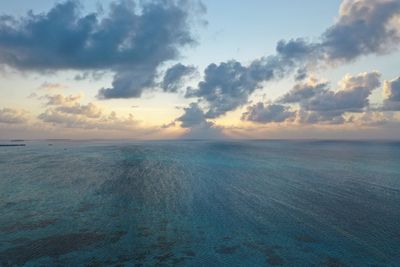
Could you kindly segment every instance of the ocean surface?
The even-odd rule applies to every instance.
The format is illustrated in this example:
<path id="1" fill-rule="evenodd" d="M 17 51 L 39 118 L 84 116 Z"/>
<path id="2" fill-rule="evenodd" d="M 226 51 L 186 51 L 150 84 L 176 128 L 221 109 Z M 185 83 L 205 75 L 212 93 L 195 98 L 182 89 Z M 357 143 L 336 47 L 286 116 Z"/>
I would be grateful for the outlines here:
<path id="1" fill-rule="evenodd" d="M 45 141 L 39 142 L 26 142 L 26 147 L 0 147 L 0 266 L 400 266 L 400 143 L 392 142 L 286 141 L 237 141 L 233 142 L 199 141 L 109 142 Z"/>

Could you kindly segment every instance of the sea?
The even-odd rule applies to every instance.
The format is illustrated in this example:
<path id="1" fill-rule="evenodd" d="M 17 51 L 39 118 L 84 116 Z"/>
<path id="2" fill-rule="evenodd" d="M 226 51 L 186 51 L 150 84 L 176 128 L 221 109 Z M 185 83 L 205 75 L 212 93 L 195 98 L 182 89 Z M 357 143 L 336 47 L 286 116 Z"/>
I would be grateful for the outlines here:
<path id="1" fill-rule="evenodd" d="M 0 266 L 275 266 L 400 266 L 400 142 L 378 141 L 329 141 L 309 140 L 287 141 L 216 141 L 194 140 L 168 141 L 88 141 L 48 140 L 25 142 L 26 146 L 0 147 Z"/>

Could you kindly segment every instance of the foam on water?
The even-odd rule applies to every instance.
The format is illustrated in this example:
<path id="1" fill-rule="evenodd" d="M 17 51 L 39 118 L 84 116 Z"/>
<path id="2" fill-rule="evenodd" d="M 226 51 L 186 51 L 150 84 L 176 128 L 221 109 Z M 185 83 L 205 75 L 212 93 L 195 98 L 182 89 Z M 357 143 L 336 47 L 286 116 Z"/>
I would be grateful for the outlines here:
<path id="1" fill-rule="evenodd" d="M 47 266 L 51 265 L 84 266 L 124 265 L 129 266 L 362 266 L 400 266 L 400 144 L 393 142 L 347 142 L 263 141 L 223 142 L 200 141 L 120 142 L 66 142 L 54 142 L 51 147 L 45 142 L 29 142 L 26 147 L 0 147 L 0 265 Z"/>

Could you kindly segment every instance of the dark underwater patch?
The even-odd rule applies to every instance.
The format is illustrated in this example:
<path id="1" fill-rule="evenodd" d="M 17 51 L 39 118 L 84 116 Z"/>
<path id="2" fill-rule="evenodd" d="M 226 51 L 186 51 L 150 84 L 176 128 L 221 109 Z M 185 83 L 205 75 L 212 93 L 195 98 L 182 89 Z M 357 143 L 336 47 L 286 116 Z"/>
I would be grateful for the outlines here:
<path id="1" fill-rule="evenodd" d="M 104 235 L 93 233 L 72 233 L 74 234 L 57 235 L 31 241 L 26 244 L 11 248 L 0 253 L 0 263 L 6 266 L 11 265 L 22 265 L 31 260 L 38 259 L 44 257 L 57 257 L 106 240 L 106 236 Z"/>
<path id="2" fill-rule="evenodd" d="M 21 223 L 19 222 L 8 226 L 2 227 L 0 227 L 0 232 L 3 233 L 12 233 L 22 231 L 31 231 L 39 229 L 49 227 L 47 226 L 54 225 L 57 221 L 58 220 L 54 220 L 48 219 L 50 220 L 44 220 L 28 223 Z"/>
<path id="3" fill-rule="evenodd" d="M 174 256 L 175 255 L 171 252 L 166 253 L 158 256 L 153 257 L 156 259 L 160 262 L 163 262 L 168 260 Z"/>
<path id="4" fill-rule="evenodd" d="M 276 251 L 277 247 L 264 244 L 260 242 L 253 242 L 244 244 L 248 247 L 256 250 L 263 254 L 266 258 L 266 262 L 270 265 L 275 266 L 280 266 L 284 264 L 285 264 L 285 260 L 281 257 L 278 255 Z"/>
<path id="5" fill-rule="evenodd" d="M 316 239 L 311 236 L 307 235 L 299 235 L 295 237 L 295 241 L 296 240 L 300 242 L 307 243 L 316 243 L 317 241 Z"/>
<path id="6" fill-rule="evenodd" d="M 215 248 L 216 253 L 221 254 L 233 254 L 237 252 L 240 248 L 241 247 L 237 245 L 233 246 L 220 245 L 219 247 Z"/>
<path id="7" fill-rule="evenodd" d="M 193 251 L 191 250 L 187 250 L 183 252 L 185 253 L 184 254 L 189 257 L 195 257 L 196 255 L 197 254 Z"/>
<path id="8" fill-rule="evenodd" d="M 95 205 L 90 203 L 81 203 L 78 208 L 77 211 L 81 213 L 82 212 L 87 212 L 91 210 L 95 207 Z"/>
<path id="9" fill-rule="evenodd" d="M 333 257 L 328 257 L 326 260 L 326 266 L 331 267 L 342 267 L 346 266 L 337 258 Z"/>

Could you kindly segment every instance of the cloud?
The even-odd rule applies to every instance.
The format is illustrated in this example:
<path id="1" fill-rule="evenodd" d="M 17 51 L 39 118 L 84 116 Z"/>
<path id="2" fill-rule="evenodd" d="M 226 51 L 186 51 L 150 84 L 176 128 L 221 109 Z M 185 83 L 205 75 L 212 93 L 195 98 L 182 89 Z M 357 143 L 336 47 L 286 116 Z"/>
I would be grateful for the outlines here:
<path id="1" fill-rule="evenodd" d="M 380 79 L 381 75 L 377 72 L 371 72 L 367 73 L 361 73 L 355 76 L 347 75 L 339 82 L 339 89 L 334 91 L 329 89 L 328 83 L 322 82 L 322 83 L 315 79 L 310 79 L 308 82 L 296 84 L 293 88 L 275 103 L 265 105 L 261 103 L 248 107 L 247 111 L 243 114 L 242 119 L 255 122 L 262 123 L 281 122 L 296 117 L 295 121 L 301 124 L 316 124 L 320 123 L 327 124 L 338 124 L 350 122 L 342 116 L 348 113 L 361 113 L 367 111 L 369 107 L 369 97 L 374 89 L 379 88 L 381 84 Z M 291 110 L 289 105 L 297 104 L 299 108 L 296 112 Z"/>
<path id="2" fill-rule="evenodd" d="M 38 89 L 40 90 L 51 91 L 63 90 L 64 89 L 68 87 L 59 83 L 55 83 L 45 82 L 41 84 Z"/>
<path id="3" fill-rule="evenodd" d="M 64 106 L 76 104 L 80 100 L 82 99 L 82 95 L 73 95 L 65 96 L 61 94 L 56 94 L 58 95 L 46 95 L 40 98 L 48 100 L 47 101 L 46 104 L 48 106 L 54 105 L 59 106 Z"/>
<path id="4" fill-rule="evenodd" d="M 199 106 L 197 103 L 191 103 L 188 107 L 184 108 L 184 114 L 176 119 L 176 121 L 181 122 L 181 126 L 184 128 L 189 128 L 193 126 L 202 124 L 206 124 L 208 123 L 206 120 L 205 115 L 203 111 Z"/>
<path id="5" fill-rule="evenodd" d="M 52 124 L 54 126 L 60 126 L 70 128 L 92 129 L 115 130 L 138 130 L 138 123 L 131 114 L 126 118 L 119 118 L 115 112 L 106 112 L 99 106 L 94 103 L 83 104 L 79 101 L 83 99 L 81 95 L 75 95 L 66 96 L 59 94 L 56 95 L 47 95 L 42 98 L 47 100 L 46 104 L 47 109 L 38 116 L 38 119 L 43 122 Z"/>
<path id="6" fill-rule="evenodd" d="M 341 5 L 338 21 L 323 34 L 322 39 L 321 48 L 329 60 L 338 60 L 349 61 L 363 55 L 388 53 L 393 49 L 397 47 L 400 39 L 400 26 L 395 24 L 395 19 L 399 17 L 400 13 L 400 1 L 396 0 L 344 0 Z"/>
<path id="7" fill-rule="evenodd" d="M 68 0 L 62 3 L 57 3 L 48 13 L 35 14 L 31 11 L 23 17 L 14 17 L 9 15 L 0 17 L 0 63 L 20 70 L 39 71 L 76 70 L 89 71 L 110 70 L 116 73 L 111 87 L 99 90 L 99 96 L 103 98 L 116 98 L 139 97 L 144 89 L 153 86 L 158 67 L 166 61 L 175 59 L 179 56 L 181 47 L 195 43 L 191 33 L 191 18 L 188 10 L 194 10 L 197 3 L 190 1 L 159 0 L 145 2 L 141 5 L 137 5 L 135 1 L 127 0 L 116 1 L 111 4 L 108 14 L 104 15 L 98 13 L 82 14 L 79 1 Z"/>
<path id="8" fill-rule="evenodd" d="M 101 79 L 106 73 L 106 71 L 85 71 L 85 72 L 77 74 L 74 76 L 74 80 L 79 81 L 85 80 L 89 80 L 96 81 Z"/>
<path id="9" fill-rule="evenodd" d="M 301 81 L 305 79 L 306 77 L 307 79 L 308 74 L 306 69 L 305 68 L 301 68 L 297 70 L 295 77 L 295 81 Z"/>
<path id="10" fill-rule="evenodd" d="M 268 104 L 264 105 L 264 103 L 260 102 L 247 108 L 247 112 L 243 113 L 242 120 L 250 121 L 260 123 L 283 122 L 295 116 L 296 112 L 292 112 L 289 107 L 283 105 L 275 104 Z"/>
<path id="11" fill-rule="evenodd" d="M 102 115 L 102 111 L 99 107 L 92 103 L 90 103 L 86 105 L 76 104 L 72 106 L 61 106 L 56 108 L 56 110 L 65 113 L 80 115 L 83 115 L 89 118 L 98 118 Z"/>
<path id="12" fill-rule="evenodd" d="M 377 72 L 372 72 L 368 73 L 362 73 L 356 76 L 346 75 L 340 83 L 341 87 L 339 91 L 335 92 L 326 90 L 321 91 L 313 97 L 302 103 L 302 107 L 309 111 L 313 111 L 337 114 L 342 114 L 346 112 L 362 112 L 369 104 L 368 97 L 371 95 L 372 91 L 380 86 L 380 74 Z"/>
<path id="13" fill-rule="evenodd" d="M 98 94 L 98 98 L 102 99 L 133 98 L 139 98 L 142 94 L 145 89 L 149 89 L 156 85 L 154 81 L 156 77 L 156 66 L 150 66 L 150 68 L 144 67 L 137 67 L 133 69 L 121 71 L 116 74 L 113 79 L 112 83 L 112 87 L 108 88 L 103 88 L 99 90 Z"/>
<path id="14" fill-rule="evenodd" d="M 2 108 L 4 109 L 0 109 L 0 123 L 7 124 L 21 124 L 27 122 L 28 120 L 27 112 L 22 110 L 15 109 L 9 108 Z"/>
<path id="15" fill-rule="evenodd" d="M 355 120 L 354 119 L 354 123 L 360 126 L 376 127 L 380 127 L 390 125 L 398 124 L 399 121 L 392 114 L 388 114 L 384 112 L 366 111 L 368 112 L 363 113 L 361 117 Z"/>
<path id="16" fill-rule="evenodd" d="M 344 0 L 341 4 L 337 21 L 322 34 L 317 42 L 308 42 L 303 38 L 299 38 L 286 41 L 280 41 L 277 46 L 277 51 L 280 55 L 302 61 L 317 61 L 331 63 L 349 62 L 361 56 L 373 54 L 383 54 L 388 53 L 397 48 L 400 37 L 400 28 L 396 20 L 400 17 L 400 2 L 397 0 Z"/>
<path id="17" fill-rule="evenodd" d="M 311 42 L 304 38 L 297 38 L 286 41 L 282 40 L 278 42 L 275 55 L 255 60 L 246 66 L 234 60 L 217 64 L 211 64 L 204 70 L 204 79 L 198 83 L 197 87 L 188 89 L 187 97 L 197 97 L 208 105 L 207 117 L 216 118 L 247 103 L 250 95 L 264 83 L 273 79 L 279 79 L 291 74 L 297 69 L 296 79 L 303 80 L 307 75 L 307 69 L 322 65 L 329 66 L 352 61 L 359 57 L 374 54 L 382 54 L 389 53 L 398 47 L 400 36 L 400 27 L 398 23 L 400 16 L 400 1 L 396 0 L 345 0 L 341 3 L 338 20 L 322 34 L 315 42 Z M 326 100 L 340 98 L 343 94 L 333 95 L 329 93 L 323 96 Z M 358 94 L 362 91 L 354 91 L 353 94 Z M 329 107 L 336 104 L 327 103 Z M 303 93 L 312 92 L 306 89 Z M 339 100 L 342 105 L 345 100 Z"/>
<path id="18" fill-rule="evenodd" d="M 282 40 L 281 40 L 277 43 L 276 50 L 279 55 L 286 58 L 294 59 L 299 60 L 303 60 L 308 57 L 317 50 L 319 45 L 317 44 L 312 44 L 308 43 L 305 39 L 301 38 L 296 38 L 298 39 L 293 39 L 288 41 Z"/>
<path id="19" fill-rule="evenodd" d="M 176 122 L 181 122 L 181 127 L 189 130 L 181 137 L 192 139 L 217 139 L 225 137 L 222 132 L 222 128 L 217 126 L 212 122 L 207 121 L 206 117 L 203 111 L 199 106 L 198 103 L 191 103 L 187 108 L 183 108 L 184 114 L 176 119 L 174 122 L 165 126 L 174 126 Z"/>
<path id="20" fill-rule="evenodd" d="M 304 83 L 300 83 L 296 84 L 295 85 L 291 90 L 278 100 L 278 102 L 285 103 L 294 103 L 301 102 L 307 99 L 311 98 L 320 93 L 320 92 L 328 89 L 328 83 L 322 82 L 318 82 L 316 79 L 312 78 L 310 80 Z"/>
<path id="21" fill-rule="evenodd" d="M 138 129 L 137 120 L 136 122 L 131 114 L 126 118 L 119 118 L 114 111 L 106 115 L 101 117 L 91 118 L 85 115 L 67 112 L 57 109 L 47 109 L 45 112 L 41 113 L 38 117 L 41 121 L 52 124 L 54 126 L 60 126 L 69 128 L 90 129 L 115 130 L 125 131 L 126 130 L 134 130 Z"/>
<path id="22" fill-rule="evenodd" d="M 298 112 L 297 120 L 299 124 L 328 124 L 332 125 L 343 124 L 347 122 L 345 118 L 342 115 L 345 113 L 342 111 L 318 111 L 320 112 L 313 111 L 309 111 L 305 109 L 300 109 Z"/>
<path id="23" fill-rule="evenodd" d="M 73 95 L 65 96 L 61 94 L 55 95 L 46 95 L 40 98 L 48 100 L 45 105 L 52 108 L 47 110 L 53 113 L 59 112 L 62 113 L 67 114 L 80 115 L 89 118 L 100 118 L 102 114 L 102 109 L 94 103 L 89 103 L 85 105 L 78 102 L 84 97 L 81 95 Z"/>
<path id="24" fill-rule="evenodd" d="M 338 91 L 326 90 L 322 90 L 312 97 L 299 102 L 302 112 L 300 118 L 301 122 L 306 123 L 315 123 L 322 122 L 336 124 L 345 122 L 343 115 L 347 113 L 363 113 L 369 106 L 369 97 L 374 89 L 376 89 L 381 85 L 380 78 L 381 75 L 377 72 L 372 72 L 368 73 L 361 73 L 355 76 L 347 75 L 339 82 L 340 87 Z"/>
<path id="25" fill-rule="evenodd" d="M 250 66 L 244 66 L 240 63 L 236 61 L 223 62 L 218 65 L 214 64 L 210 64 L 204 71 L 204 80 L 198 83 L 197 89 L 189 88 L 186 94 L 186 97 L 199 97 L 206 101 L 209 108 L 206 114 L 206 118 L 216 118 L 246 103 L 250 94 L 260 87 L 260 82 L 267 80 L 272 79 L 274 75 L 273 69 L 270 65 L 271 61 L 262 59 L 264 60 L 254 61 Z"/>
<path id="26" fill-rule="evenodd" d="M 165 73 L 161 86 L 165 92 L 176 92 L 182 87 L 184 80 L 184 78 L 193 74 L 196 70 L 196 68 L 192 66 L 186 66 L 180 63 L 177 63 L 168 69 Z"/>
<path id="27" fill-rule="evenodd" d="M 390 81 L 385 81 L 384 84 L 384 95 L 385 97 L 383 105 L 383 110 L 390 111 L 400 111 L 400 77 Z"/>

